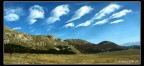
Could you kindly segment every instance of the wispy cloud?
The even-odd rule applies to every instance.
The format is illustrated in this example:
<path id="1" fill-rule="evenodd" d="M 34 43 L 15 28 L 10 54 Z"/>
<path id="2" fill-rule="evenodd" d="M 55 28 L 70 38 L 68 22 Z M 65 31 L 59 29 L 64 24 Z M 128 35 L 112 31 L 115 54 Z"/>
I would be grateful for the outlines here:
<path id="1" fill-rule="evenodd" d="M 131 12 L 133 11 L 131 10 L 125 9 L 121 11 L 112 15 L 110 18 L 112 19 L 113 18 L 118 18 L 122 17 Z"/>
<path id="2" fill-rule="evenodd" d="M 30 26 L 32 27 L 29 27 L 29 29 L 33 29 L 35 27 Z"/>
<path id="3" fill-rule="evenodd" d="M 70 22 L 72 23 L 68 23 L 62 27 L 61 28 L 73 27 L 74 27 L 74 23 Z"/>
<path id="4" fill-rule="evenodd" d="M 110 23 L 110 24 L 114 24 L 125 21 L 122 19 L 118 19 L 120 20 L 116 20 Z"/>
<path id="5" fill-rule="evenodd" d="M 14 27 L 16 28 L 11 28 L 14 30 L 23 29 L 20 27 Z"/>
<path id="6" fill-rule="evenodd" d="M 114 35 L 119 35 L 121 33 L 114 33 Z"/>
<path id="7" fill-rule="evenodd" d="M 5 16 L 4 15 L 4 19 L 7 21 L 17 21 L 19 19 L 19 15 L 15 14 L 9 14 Z"/>
<path id="8" fill-rule="evenodd" d="M 4 19 L 7 21 L 15 21 L 19 20 L 20 16 L 21 16 L 23 11 L 22 8 L 6 8 L 8 9 L 4 9 Z"/>
<path id="9" fill-rule="evenodd" d="M 69 6 L 67 5 L 61 5 L 59 6 L 58 6 L 52 10 L 51 15 L 46 21 L 48 24 L 53 23 L 57 21 L 60 21 L 60 17 L 69 13 Z"/>
<path id="10" fill-rule="evenodd" d="M 111 4 L 101 10 L 96 14 L 95 15 L 93 18 L 94 19 L 100 19 L 105 16 L 119 9 L 121 6 L 117 4 Z"/>
<path id="11" fill-rule="evenodd" d="M 66 21 L 69 22 L 79 19 L 83 16 L 89 13 L 94 9 L 89 6 L 82 6 L 81 8 L 77 10 L 70 20 Z"/>
<path id="12" fill-rule="evenodd" d="M 51 29 L 49 28 L 45 31 L 49 31 Z"/>
<path id="13" fill-rule="evenodd" d="M 90 25 L 90 21 L 86 21 L 86 22 L 80 24 L 75 27 L 86 26 Z"/>
<path id="14" fill-rule="evenodd" d="M 47 30 L 45 31 L 48 31 L 52 29 L 54 29 L 56 28 L 52 26 L 48 26 Z"/>
<path id="15" fill-rule="evenodd" d="M 115 18 L 119 18 L 124 16 L 133 11 L 131 10 L 126 9 L 122 10 L 119 12 L 112 14 L 109 18 L 99 21 L 92 25 L 100 25 L 104 24 L 110 20 Z M 121 20 L 117 20 L 110 23 L 111 24 L 120 23 L 118 22 L 123 22 L 125 20 L 119 19 Z"/>
<path id="16" fill-rule="evenodd" d="M 30 25 L 34 24 L 37 20 L 37 18 L 44 18 L 44 13 L 45 13 L 43 9 L 44 8 L 38 5 L 35 5 L 29 8 L 30 14 L 28 17 L 28 20 Z"/>
<path id="17" fill-rule="evenodd" d="M 106 23 L 110 20 L 108 18 L 106 19 L 102 19 L 104 20 L 99 21 L 92 25 L 101 25 Z"/>
<path id="18" fill-rule="evenodd" d="M 31 29 L 31 33 L 32 32 L 36 31 L 36 29 Z"/>
<path id="19" fill-rule="evenodd" d="M 96 13 L 94 17 L 89 20 L 88 20 L 85 22 L 78 25 L 77 26 L 77 27 L 82 26 L 88 26 L 97 19 L 100 19 L 105 16 L 112 13 L 113 12 L 119 9 L 120 9 L 121 6 L 117 4 L 111 4 L 107 6 L 101 10 L 97 13 Z M 102 24 L 106 23 L 109 19 L 108 17 L 107 19 L 105 19 L 101 21 L 100 21 L 97 23 L 96 23 L 92 25 Z"/>

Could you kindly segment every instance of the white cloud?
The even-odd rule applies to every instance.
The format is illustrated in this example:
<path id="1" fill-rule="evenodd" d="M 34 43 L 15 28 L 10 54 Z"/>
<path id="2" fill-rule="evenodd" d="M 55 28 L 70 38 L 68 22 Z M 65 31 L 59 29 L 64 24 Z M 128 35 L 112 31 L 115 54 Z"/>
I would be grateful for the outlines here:
<path id="1" fill-rule="evenodd" d="M 90 6 L 84 6 L 82 7 L 75 12 L 75 13 L 69 21 L 66 22 L 69 22 L 79 19 L 83 16 L 89 13 L 93 10 Z"/>
<path id="2" fill-rule="evenodd" d="M 108 18 L 101 21 L 97 22 L 94 24 L 92 25 L 99 25 L 104 24 L 110 20 L 115 18 L 119 18 L 124 16 L 129 13 L 133 11 L 131 10 L 125 9 L 117 13 L 113 14 Z M 122 22 L 125 20 L 119 19 L 121 20 L 117 20 L 110 23 L 111 24 Z"/>
<path id="3" fill-rule="evenodd" d="M 56 28 L 52 26 L 48 26 L 47 30 L 45 31 L 48 31 L 52 29 L 54 29 Z"/>
<path id="4" fill-rule="evenodd" d="M 11 28 L 14 30 L 23 29 L 20 27 L 14 27 L 16 28 Z"/>
<path id="5" fill-rule="evenodd" d="M 121 6 L 117 4 L 111 4 L 101 10 L 97 13 L 96 13 L 94 17 L 89 20 L 88 20 L 84 23 L 79 24 L 77 27 L 82 26 L 88 26 L 89 25 L 97 19 L 100 19 L 105 16 L 112 13 L 113 12 L 119 9 Z M 103 24 L 109 21 L 109 18 L 105 19 L 94 24 L 92 25 L 98 25 Z"/>
<path id="6" fill-rule="evenodd" d="M 46 21 L 48 24 L 53 23 L 57 21 L 60 21 L 60 17 L 69 13 L 69 8 L 68 7 L 70 6 L 66 5 L 61 5 L 59 6 L 58 6 L 52 10 L 51 15 Z"/>
<path id="7" fill-rule="evenodd" d="M 104 24 L 109 21 L 108 17 L 107 19 L 102 19 L 104 20 L 99 21 L 92 25 L 100 25 Z"/>
<path id="8" fill-rule="evenodd" d="M 114 24 L 125 21 L 122 19 L 118 19 L 120 20 L 116 20 L 110 23 L 110 24 Z"/>
<path id="9" fill-rule="evenodd" d="M 131 12 L 133 11 L 131 10 L 125 9 L 121 11 L 112 15 L 110 18 L 112 19 L 113 18 L 118 18 L 122 17 Z"/>
<path id="10" fill-rule="evenodd" d="M 9 14 L 5 16 L 4 15 L 4 19 L 7 21 L 17 21 L 19 18 L 20 17 L 16 14 Z"/>
<path id="11" fill-rule="evenodd" d="M 105 16 L 115 11 L 116 10 L 117 10 L 122 6 L 115 4 L 111 4 L 101 10 L 95 15 L 93 19 L 100 19 Z"/>
<path id="12" fill-rule="evenodd" d="M 28 20 L 30 25 L 34 24 L 37 20 L 37 18 L 44 18 L 44 12 L 43 7 L 42 7 L 38 5 L 35 5 L 29 8 L 30 14 L 28 17 Z"/>
<path id="13" fill-rule="evenodd" d="M 75 27 L 86 26 L 90 25 L 90 21 L 86 21 L 86 22 L 80 24 Z"/>
<path id="14" fill-rule="evenodd" d="M 21 14 L 22 16 L 22 11 L 23 13 L 22 8 L 6 8 L 8 9 L 4 9 L 4 19 L 7 21 L 15 21 L 19 20 L 20 16 Z"/>
<path id="15" fill-rule="evenodd" d="M 72 23 L 69 23 L 65 25 L 62 27 L 61 28 L 65 27 L 64 28 L 70 27 L 74 27 L 74 23 L 70 22 Z"/>

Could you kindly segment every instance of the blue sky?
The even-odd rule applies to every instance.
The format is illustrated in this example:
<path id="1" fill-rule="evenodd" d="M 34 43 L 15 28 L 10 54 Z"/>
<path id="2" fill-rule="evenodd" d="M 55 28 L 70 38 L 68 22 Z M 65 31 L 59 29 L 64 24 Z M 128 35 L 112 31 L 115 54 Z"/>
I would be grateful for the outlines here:
<path id="1" fill-rule="evenodd" d="M 64 40 L 65 39 L 81 39 L 86 40 L 93 43 L 98 43 L 102 41 L 106 40 L 114 42 L 118 44 L 122 44 L 127 42 L 131 42 L 140 41 L 140 2 L 91 2 L 14 2 L 10 1 L 12 2 L 4 2 L 4 25 L 18 31 L 23 32 L 34 35 L 44 35 L 51 34 L 55 36 Z"/>

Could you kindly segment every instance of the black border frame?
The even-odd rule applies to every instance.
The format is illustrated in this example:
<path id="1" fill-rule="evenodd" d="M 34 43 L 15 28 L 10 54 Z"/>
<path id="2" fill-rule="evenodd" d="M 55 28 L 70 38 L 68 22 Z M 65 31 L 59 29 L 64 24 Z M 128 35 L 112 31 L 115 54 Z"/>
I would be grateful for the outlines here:
<path id="1" fill-rule="evenodd" d="M 5 64 L 5 65 L 139 65 L 139 64 Z M 141 6 L 140 5 L 141 15 L 140 16 L 141 16 L 141 18 L 140 19 L 141 19 L 141 25 L 140 25 L 141 34 L 140 35 L 141 35 L 141 40 L 140 41 L 141 41 L 141 45 L 140 46 L 142 46 L 143 45 L 142 42 L 144 42 L 144 41 L 142 41 L 142 19 L 141 19 L 142 18 L 142 12 L 144 12 L 144 11 L 142 11 L 142 1 L 139 1 L 139 2 L 141 2 Z M 4 65 L 4 61 L 3 61 L 4 60 L 4 50 L 3 50 L 4 44 L 3 44 L 3 36 L 2 36 L 1 40 L 2 39 L 2 44 L 1 44 L 2 46 L 1 45 L 2 49 L 1 49 L 2 54 L 1 54 L 3 57 L 2 59 L 3 62 L 1 62 Z M 141 62 L 140 65 L 144 65 L 142 63 L 144 63 L 144 60 L 142 59 L 143 57 L 142 57 L 143 55 L 142 55 L 142 47 L 140 47 L 141 48 Z M 2 28 L 2 32 L 5 33 L 3 31 L 4 24 L 3 23 L 4 23 L 4 21 L 3 22 L 1 22 L 2 24 L 1 24 L 2 25 L 1 28 Z M 4 3 L 5 1 L 1 2 L 3 7 L 1 8 L 4 9 Z M 62 2 L 62 1 L 56 1 L 54 0 L 54 1 L 52 1 L 52 2 Z M 4 13 L 3 13 L 4 11 L 2 12 L 3 15 L 2 17 L 3 19 L 5 18 L 3 17 L 4 16 Z M 24 0 L 18 1 L 18 2 L 23 2 Z M 6 1 L 11 1 L 11 0 L 6 0 Z M 46 1 L 46 2 L 51 2 L 51 1 Z M 45 0 L 42 1 L 40 2 L 44 2 Z M 27 0 L 27 2 L 31 2 Z M 125 1 L 129 1 L 129 0 L 125 0 Z M 83 0 L 83 1 L 86 1 L 86 0 Z M 89 0 L 89 1 L 92 1 L 92 0 Z M 120 2 L 123 2 L 120 0 Z M 138 1 L 138 0 L 135 0 L 135 1 Z M 75 2 L 75 1 L 72 1 L 72 2 Z M 68 0 L 66 2 L 68 2 Z M 34 1 L 34 0 L 31 0 Z M 3 34 L 0 34 L 3 35 Z M 16 1 L 16 0 L 15 1 Z M 25 0 L 26 1 L 26 0 Z M 115 0 L 114 1 L 115 1 Z M 69 1 L 70 2 L 70 1 Z M 96 1 L 97 2 L 97 1 Z M 98 1 L 99 2 L 99 1 Z M 144 10 L 144 9 L 143 10 Z"/>

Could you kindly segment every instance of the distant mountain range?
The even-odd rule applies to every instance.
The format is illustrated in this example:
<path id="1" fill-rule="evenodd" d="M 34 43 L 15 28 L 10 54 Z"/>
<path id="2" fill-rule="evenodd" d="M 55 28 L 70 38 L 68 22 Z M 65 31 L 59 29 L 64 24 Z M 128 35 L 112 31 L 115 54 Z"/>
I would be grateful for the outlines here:
<path id="1" fill-rule="evenodd" d="M 51 35 L 38 35 L 38 36 L 26 34 L 27 33 L 20 32 L 13 30 L 6 26 L 4 26 L 4 52 L 7 53 L 15 53 L 13 52 L 18 53 L 39 53 L 56 54 L 70 54 L 87 53 L 95 53 L 111 51 L 117 51 L 124 50 L 132 48 L 136 48 L 135 47 L 139 49 L 140 47 L 141 46 L 137 46 L 131 47 L 121 46 L 113 42 L 109 41 L 103 41 L 97 44 L 91 43 L 81 39 L 70 39 L 62 40 L 59 38 L 57 38 Z"/>
<path id="2" fill-rule="evenodd" d="M 78 39 L 66 39 L 68 40 L 63 40 L 69 43 L 71 45 L 72 45 L 81 52 L 84 53 L 96 53 L 110 51 L 117 51 L 127 49 L 126 47 L 123 47 L 116 44 L 112 42 L 108 41 L 103 41 L 97 44 L 95 44 L 88 42 L 84 40 Z"/>
<path id="3" fill-rule="evenodd" d="M 138 42 L 128 42 L 121 45 L 123 46 L 127 46 L 136 45 L 140 45 L 140 41 L 136 41 Z"/>

